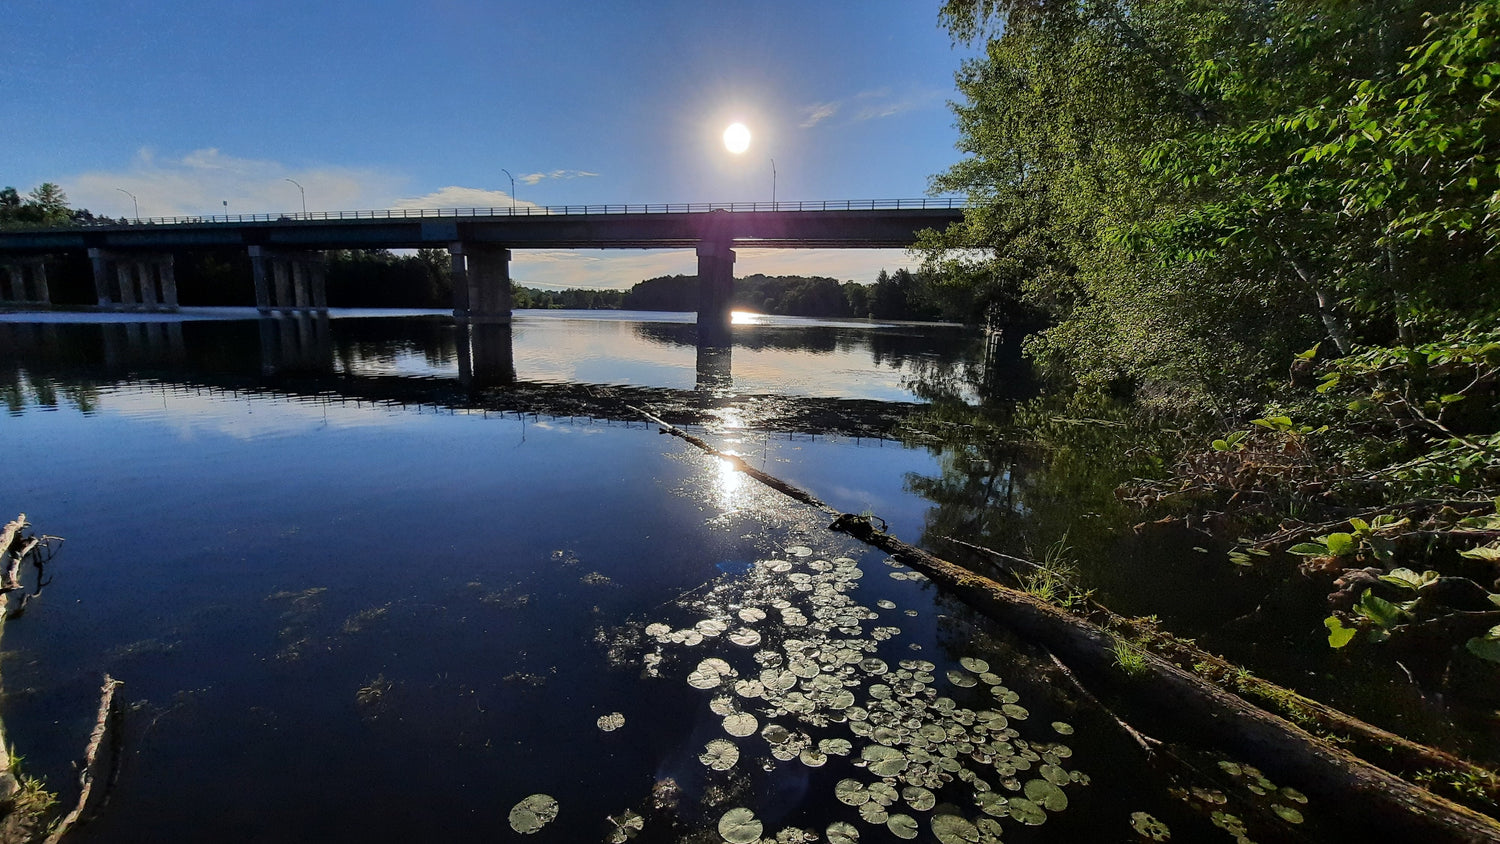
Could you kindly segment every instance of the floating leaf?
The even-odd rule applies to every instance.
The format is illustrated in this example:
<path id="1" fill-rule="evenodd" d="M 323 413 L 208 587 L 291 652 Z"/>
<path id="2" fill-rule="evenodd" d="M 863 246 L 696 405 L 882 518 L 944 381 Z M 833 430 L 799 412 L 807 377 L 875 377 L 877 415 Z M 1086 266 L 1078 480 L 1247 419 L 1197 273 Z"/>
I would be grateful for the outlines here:
<path id="1" fill-rule="evenodd" d="M 881 824 L 887 822 L 889 817 L 886 807 L 872 800 L 859 806 L 859 812 L 862 819 L 871 824 Z"/>
<path id="2" fill-rule="evenodd" d="M 860 836 L 858 828 L 851 824 L 843 821 L 835 821 L 828 826 L 826 832 L 829 844 L 857 844 Z"/>
<path id="3" fill-rule="evenodd" d="M 747 623 L 754 623 L 764 619 L 766 616 L 765 612 L 757 608 L 751 607 L 741 609 L 738 613 L 738 617 L 743 621 Z"/>
<path id="4" fill-rule="evenodd" d="M 760 838 L 763 831 L 763 824 L 756 818 L 751 810 L 743 807 L 731 809 L 723 815 L 718 824 L 718 831 L 722 838 L 730 844 L 750 844 Z"/>
<path id="5" fill-rule="evenodd" d="M 821 752 L 812 748 L 808 748 L 802 750 L 799 756 L 800 761 L 808 767 L 820 767 L 827 763 L 827 756 Z"/>
<path id="6" fill-rule="evenodd" d="M 728 635 L 728 640 L 734 644 L 745 647 L 753 647 L 758 645 L 762 642 L 762 637 L 760 633 L 752 629 L 746 628 L 741 628 Z"/>
<path id="7" fill-rule="evenodd" d="M 543 794 L 534 794 L 525 798 L 513 807 L 509 814 L 509 822 L 513 830 L 521 834 L 533 834 L 557 817 L 559 804 L 553 797 Z"/>
<path id="8" fill-rule="evenodd" d="M 1234 815 L 1220 811 L 1214 811 L 1211 816 L 1211 821 L 1217 826 L 1223 829 L 1232 836 L 1239 838 L 1244 837 L 1248 831 L 1243 821 Z"/>
<path id="9" fill-rule="evenodd" d="M 1075 731 L 1072 726 L 1064 722 L 1058 721 L 1054 721 L 1051 725 L 1055 732 L 1064 736 L 1073 735 Z"/>
<path id="10" fill-rule="evenodd" d="M 827 755 L 848 756 L 852 751 L 852 745 L 848 740 L 840 738 L 821 739 L 818 744 L 818 750 Z"/>
<path id="11" fill-rule="evenodd" d="M 1289 787 L 1280 788 L 1280 795 L 1286 799 L 1297 803 L 1304 804 L 1308 803 L 1308 798 L 1300 792 L 1293 788 Z"/>
<path id="12" fill-rule="evenodd" d="M 945 813 L 934 815 L 931 821 L 932 832 L 938 840 L 944 844 L 976 844 L 979 840 L 979 831 L 974 825 L 961 815 Z"/>
<path id="13" fill-rule="evenodd" d="M 615 827 L 610 836 L 609 841 L 613 844 L 622 844 L 636 835 L 644 826 L 644 817 L 627 808 L 618 821 L 612 816 L 606 817 Z"/>
<path id="14" fill-rule="evenodd" d="M 804 545 L 794 545 L 785 549 L 787 554 L 798 557 L 805 557 L 812 556 L 814 552 L 811 548 Z"/>
<path id="15" fill-rule="evenodd" d="M 870 797 L 863 783 L 851 778 L 847 778 L 838 782 L 835 787 L 835 796 L 841 802 L 851 806 L 858 806 L 868 802 Z"/>
<path id="16" fill-rule="evenodd" d="M 1279 804 L 1272 804 L 1272 810 L 1280 817 L 1289 823 L 1296 824 L 1302 823 L 1304 819 L 1301 813 L 1296 809 Z"/>
<path id="17" fill-rule="evenodd" d="M 618 729 L 624 725 L 625 721 L 625 717 L 620 712 L 613 712 L 601 717 L 597 721 L 597 725 L 599 729 L 605 732 L 611 732 Z"/>
<path id="18" fill-rule="evenodd" d="M 908 760 L 901 752 L 892 748 L 877 744 L 865 747 L 862 752 L 862 757 L 868 764 L 868 769 L 877 776 L 883 777 L 894 776 L 902 772 L 908 765 Z"/>
<path id="19" fill-rule="evenodd" d="M 1057 785 L 1044 779 L 1034 779 L 1025 783 L 1024 790 L 1026 798 L 1050 811 L 1059 812 L 1067 808 L 1068 802 L 1067 796 Z"/>
<path id="20" fill-rule="evenodd" d="M 1131 826 L 1139 835 L 1152 841 L 1161 842 L 1169 840 L 1171 836 L 1167 825 L 1153 816 L 1145 812 L 1138 811 L 1131 814 Z"/>
<path id="21" fill-rule="evenodd" d="M 1225 760 L 1218 761 L 1218 766 L 1227 774 L 1234 777 L 1242 776 L 1244 772 L 1240 765 L 1231 761 Z"/>
<path id="22" fill-rule="evenodd" d="M 926 788 L 918 786 L 908 786 L 901 791 L 901 796 L 912 809 L 919 811 L 928 811 L 936 804 L 936 798 L 934 793 Z"/>
<path id="23" fill-rule="evenodd" d="M 728 770 L 736 764 L 740 756 L 740 751 L 734 743 L 723 739 L 716 739 L 709 742 L 706 746 L 705 752 L 698 757 L 701 762 L 710 769 L 721 771 Z"/>
<path id="24" fill-rule="evenodd" d="M 999 793 L 992 791 L 984 791 L 975 795 L 976 806 L 984 813 L 996 817 L 1005 817 L 1009 815 L 1008 804 L 1008 799 Z"/>
<path id="25" fill-rule="evenodd" d="M 973 676 L 956 669 L 951 669 L 946 672 L 946 676 L 949 682 L 956 686 L 964 688 L 972 687 L 976 685 L 977 681 Z"/>
<path id="26" fill-rule="evenodd" d="M 751 714 L 742 712 L 731 714 L 723 719 L 723 727 L 729 735 L 737 737 L 745 737 L 754 734 L 759 727 L 757 719 Z"/>
<path id="27" fill-rule="evenodd" d="M 973 657 L 964 657 L 959 660 L 960 665 L 965 669 L 975 674 L 981 674 L 989 671 L 989 663 L 985 660 Z"/>
<path id="28" fill-rule="evenodd" d="M 1034 802 L 1025 798 L 1017 797 L 1009 799 L 1008 808 L 1010 816 L 1016 820 L 1026 825 L 1042 825 L 1046 820 L 1046 812 Z"/>
<path id="29" fill-rule="evenodd" d="M 887 818 L 886 825 L 890 832 L 898 838 L 910 840 L 917 837 L 919 830 L 918 825 L 915 819 L 905 814 L 892 814 Z"/>

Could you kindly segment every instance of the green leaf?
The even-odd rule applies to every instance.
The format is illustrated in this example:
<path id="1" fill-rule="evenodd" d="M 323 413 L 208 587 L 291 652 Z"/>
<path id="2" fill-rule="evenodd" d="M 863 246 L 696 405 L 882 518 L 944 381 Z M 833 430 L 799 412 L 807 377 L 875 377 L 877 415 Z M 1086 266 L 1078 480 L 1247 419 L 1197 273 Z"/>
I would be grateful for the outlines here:
<path id="1" fill-rule="evenodd" d="M 1362 519 L 1356 518 L 1351 518 L 1349 522 L 1352 528 L 1358 533 L 1368 533 L 1371 528 L 1369 524 Z"/>
<path id="2" fill-rule="evenodd" d="M 1328 535 L 1324 540 L 1327 546 L 1327 553 L 1333 556 L 1345 556 L 1354 554 L 1358 547 L 1358 543 L 1350 533 L 1337 532 Z"/>
<path id="3" fill-rule="evenodd" d="M 1500 663 L 1500 638 L 1495 638 L 1495 631 L 1491 630 L 1486 636 L 1470 638 L 1465 644 L 1466 649 L 1472 654 L 1480 658 L 1493 662 Z"/>
<path id="4" fill-rule="evenodd" d="M 1296 354 L 1294 357 L 1299 360 L 1310 360 L 1315 357 L 1320 347 L 1321 343 L 1317 343 L 1311 348 L 1301 353 Z"/>
<path id="5" fill-rule="evenodd" d="M 1215 451 L 1226 452 L 1230 450 L 1230 445 L 1223 439 L 1217 439 L 1212 441 L 1211 445 Z"/>
<path id="6" fill-rule="evenodd" d="M 1329 630 L 1328 643 L 1333 648 L 1338 649 L 1347 645 L 1357 633 L 1357 628 L 1348 628 L 1343 625 L 1340 619 L 1334 616 L 1330 616 L 1324 620 L 1324 626 Z"/>
<path id="7" fill-rule="evenodd" d="M 1329 555 L 1329 548 L 1325 545 L 1314 543 L 1300 543 L 1288 549 L 1288 553 L 1303 556 L 1324 556 Z"/>
<path id="8" fill-rule="evenodd" d="M 1444 404 L 1451 403 L 1463 400 L 1465 396 L 1457 394 L 1445 394 L 1440 397 L 1439 401 Z"/>
<path id="9" fill-rule="evenodd" d="M 1404 621 L 1408 613 L 1399 606 L 1377 596 L 1371 591 L 1365 591 L 1362 596 L 1359 603 L 1354 607 L 1355 611 L 1368 618 L 1382 628 L 1388 628 Z"/>
<path id="10" fill-rule="evenodd" d="M 1500 562 L 1500 547 L 1490 546 L 1485 546 L 1459 552 L 1465 558 L 1480 560 L 1488 562 Z"/>

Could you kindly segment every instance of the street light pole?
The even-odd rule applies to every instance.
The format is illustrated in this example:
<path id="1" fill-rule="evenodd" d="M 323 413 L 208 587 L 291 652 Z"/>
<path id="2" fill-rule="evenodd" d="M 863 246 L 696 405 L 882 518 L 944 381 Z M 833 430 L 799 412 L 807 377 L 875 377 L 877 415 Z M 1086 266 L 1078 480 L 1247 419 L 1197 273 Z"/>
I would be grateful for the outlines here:
<path id="1" fill-rule="evenodd" d="M 776 210 L 777 205 L 776 198 L 776 168 L 773 156 L 770 160 L 773 176 L 773 194 L 772 211 Z"/>
<path id="2" fill-rule="evenodd" d="M 301 195 L 302 209 L 302 214 L 305 219 L 307 215 L 307 211 L 305 197 L 305 190 L 301 184 L 295 180 L 288 177 L 288 178 L 283 179 L 292 183 L 298 187 Z"/>
<path id="3" fill-rule="evenodd" d="M 514 184 L 514 178 L 507 169 L 501 168 L 502 172 L 506 174 L 510 181 L 511 188 L 510 193 L 512 201 L 512 214 L 514 215 L 516 208 L 516 200 Z"/>
<path id="4" fill-rule="evenodd" d="M 135 219 L 139 221 L 139 213 L 138 200 L 134 194 L 122 188 L 116 187 L 115 189 L 125 194 L 131 198 L 134 204 L 135 212 Z"/>

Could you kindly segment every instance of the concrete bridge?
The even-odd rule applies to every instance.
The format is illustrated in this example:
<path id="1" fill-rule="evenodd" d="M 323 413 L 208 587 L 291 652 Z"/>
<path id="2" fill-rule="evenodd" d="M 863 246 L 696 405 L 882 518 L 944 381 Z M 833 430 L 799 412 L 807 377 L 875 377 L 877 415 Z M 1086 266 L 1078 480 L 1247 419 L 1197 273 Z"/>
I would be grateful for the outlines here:
<path id="1" fill-rule="evenodd" d="M 696 248 L 698 259 L 700 333 L 727 337 L 736 247 L 783 248 L 886 248 L 911 246 L 922 229 L 941 229 L 962 219 L 963 200 L 885 200 L 665 205 L 625 205 L 337 212 L 284 215 L 231 215 L 140 219 L 123 224 L 0 232 L 0 261 L 11 282 L 0 304 L 43 305 L 48 302 L 45 255 L 86 251 L 92 260 L 95 291 L 100 308 L 175 310 L 178 302 L 171 252 L 199 248 L 243 247 L 252 265 L 257 307 L 264 313 L 326 310 L 321 251 L 335 249 L 446 248 L 451 256 L 455 319 L 477 323 L 508 323 L 511 310 L 510 258 L 512 249 Z"/>

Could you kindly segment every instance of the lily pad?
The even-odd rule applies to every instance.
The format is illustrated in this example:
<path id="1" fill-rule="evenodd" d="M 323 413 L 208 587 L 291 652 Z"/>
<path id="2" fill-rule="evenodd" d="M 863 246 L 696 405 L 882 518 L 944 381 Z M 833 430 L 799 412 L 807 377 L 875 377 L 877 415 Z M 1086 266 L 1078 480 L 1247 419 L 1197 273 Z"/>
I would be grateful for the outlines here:
<path id="1" fill-rule="evenodd" d="M 1271 808 L 1278 816 L 1289 823 L 1296 824 L 1302 823 L 1304 819 L 1300 811 L 1296 809 L 1279 804 L 1272 804 Z"/>
<path id="2" fill-rule="evenodd" d="M 852 745 L 848 740 L 840 738 L 821 739 L 818 744 L 818 750 L 822 753 L 827 755 L 848 756 L 852 751 Z"/>
<path id="3" fill-rule="evenodd" d="M 1073 735 L 1075 731 L 1072 725 L 1059 721 L 1054 721 L 1051 725 L 1055 732 L 1061 735 L 1066 736 Z"/>
<path id="4" fill-rule="evenodd" d="M 729 735 L 737 737 L 745 737 L 754 734 L 759 726 L 756 718 L 752 714 L 740 712 L 726 716 L 723 720 L 724 729 Z"/>
<path id="5" fill-rule="evenodd" d="M 1147 812 L 1138 811 L 1131 814 L 1131 827 L 1142 837 L 1157 842 L 1162 842 L 1171 839 L 1170 831 L 1167 825 Z"/>
<path id="6" fill-rule="evenodd" d="M 858 806 L 868 802 L 870 798 L 864 784 L 857 780 L 851 778 L 847 778 L 838 782 L 835 787 L 835 796 L 841 802 L 851 806 Z"/>
<path id="7" fill-rule="evenodd" d="M 798 557 L 805 557 L 812 556 L 814 552 L 811 548 L 804 545 L 794 545 L 785 549 L 787 554 Z"/>
<path id="8" fill-rule="evenodd" d="M 961 815 L 953 814 L 936 814 L 931 821 L 931 826 L 934 836 L 943 844 L 976 844 L 979 840 L 979 831 L 973 824 Z"/>
<path id="9" fill-rule="evenodd" d="M 899 796 L 895 788 L 886 782 L 876 782 L 870 784 L 867 788 L 871 801 L 887 807 L 895 803 Z"/>
<path id="10" fill-rule="evenodd" d="M 961 666 L 965 669 L 976 674 L 981 674 L 989 671 L 990 666 L 986 660 L 973 657 L 964 657 L 959 660 Z"/>
<path id="11" fill-rule="evenodd" d="M 718 831 L 722 838 L 730 844 L 749 844 L 759 839 L 763 831 L 763 824 L 756 818 L 750 809 L 741 807 L 729 810 L 719 820 Z"/>
<path id="12" fill-rule="evenodd" d="M 1280 795 L 1286 799 L 1297 803 L 1304 804 L 1308 803 L 1308 798 L 1300 792 L 1293 788 L 1289 787 L 1283 787 L 1280 791 Z"/>
<path id="13" fill-rule="evenodd" d="M 901 839 L 913 839 L 917 837 L 919 830 L 916 820 L 908 815 L 898 813 L 889 815 L 886 822 L 886 826 L 892 834 Z"/>
<path id="14" fill-rule="evenodd" d="M 1026 798 L 1050 811 L 1057 812 L 1063 811 L 1068 806 L 1068 799 L 1065 793 L 1056 785 L 1044 779 L 1034 779 L 1027 782 L 1024 787 Z"/>
<path id="15" fill-rule="evenodd" d="M 980 811 L 994 817 L 1005 817 L 1009 815 L 1008 800 L 1002 795 L 993 791 L 983 791 L 975 795 L 975 802 Z"/>
<path id="16" fill-rule="evenodd" d="M 721 771 L 728 770 L 736 764 L 740 756 L 740 751 L 734 743 L 723 739 L 716 739 L 708 742 L 704 753 L 699 755 L 699 760 L 710 769 Z"/>
<path id="17" fill-rule="evenodd" d="M 868 764 L 868 769 L 878 777 L 895 776 L 903 771 L 908 765 L 908 760 L 901 752 L 892 748 L 877 744 L 865 747 L 862 752 L 862 757 Z"/>
<path id="18" fill-rule="evenodd" d="M 750 628 L 741 628 L 729 634 L 727 638 L 733 644 L 745 647 L 753 647 L 758 645 L 762 642 L 762 637 L 760 633 Z"/>
<path id="19" fill-rule="evenodd" d="M 808 767 L 820 767 L 827 763 L 827 756 L 819 751 L 812 748 L 808 748 L 801 751 L 799 758 L 802 763 Z"/>
<path id="20" fill-rule="evenodd" d="M 606 732 L 611 732 L 618 729 L 624 725 L 625 721 L 625 717 L 620 712 L 614 712 L 604 715 L 597 719 L 597 725 L 600 730 Z"/>
<path id="21" fill-rule="evenodd" d="M 882 824 L 888 822 L 889 816 L 886 807 L 874 801 L 863 803 L 858 809 L 862 819 L 871 824 Z"/>
<path id="22" fill-rule="evenodd" d="M 1042 807 L 1029 799 L 1018 797 L 1009 799 L 1008 810 L 1012 818 L 1026 825 L 1042 825 L 1046 820 L 1046 814 Z"/>
<path id="23" fill-rule="evenodd" d="M 509 822 L 513 830 L 521 834 L 533 834 L 556 818 L 559 810 L 559 804 L 553 797 L 543 794 L 534 794 L 525 798 L 513 807 L 509 814 Z"/>
<path id="24" fill-rule="evenodd" d="M 609 838 L 610 844 L 622 844 L 637 835 L 644 828 L 644 818 L 628 808 L 618 820 L 612 816 L 607 816 L 607 820 L 613 824 L 614 828 Z"/>
<path id="25" fill-rule="evenodd" d="M 858 828 L 848 822 L 840 821 L 835 821 L 828 826 L 826 832 L 829 844 L 857 844 L 860 836 Z"/>
<path id="26" fill-rule="evenodd" d="M 765 619 L 766 615 L 764 611 L 753 607 L 747 607 L 742 609 L 738 612 L 738 616 L 744 623 L 754 623 Z"/>
<path id="27" fill-rule="evenodd" d="M 918 786 L 908 786 L 902 790 L 902 797 L 911 808 L 918 811 L 927 811 L 933 808 L 936 802 L 935 794 L 926 788 Z"/>
<path id="28" fill-rule="evenodd" d="M 946 676 L 950 683 L 956 686 L 964 688 L 972 687 L 977 685 L 977 680 L 971 675 L 963 672 L 957 669 L 951 669 L 946 672 Z"/>

